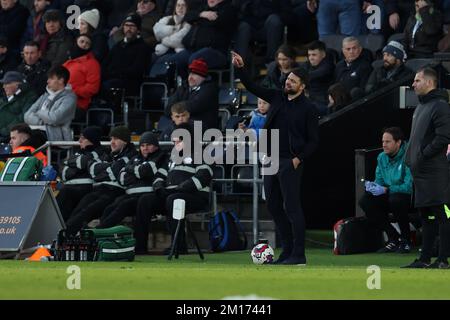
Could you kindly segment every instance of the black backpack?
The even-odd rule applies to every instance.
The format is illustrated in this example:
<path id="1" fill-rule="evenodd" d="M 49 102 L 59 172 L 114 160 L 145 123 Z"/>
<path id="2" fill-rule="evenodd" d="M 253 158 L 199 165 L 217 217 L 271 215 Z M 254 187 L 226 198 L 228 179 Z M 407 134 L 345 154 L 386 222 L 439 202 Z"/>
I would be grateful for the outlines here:
<path id="1" fill-rule="evenodd" d="M 338 221 L 334 226 L 334 248 L 333 253 L 337 255 L 343 255 L 361 253 L 375 252 L 383 246 L 383 237 L 382 232 L 371 227 L 367 218 L 365 217 L 350 217 Z"/>
<path id="2" fill-rule="evenodd" d="M 209 238 L 212 251 L 219 252 L 237 250 L 245 250 L 247 247 L 247 238 L 239 219 L 236 214 L 236 213 L 230 210 L 218 212 L 211 219 L 209 223 Z"/>

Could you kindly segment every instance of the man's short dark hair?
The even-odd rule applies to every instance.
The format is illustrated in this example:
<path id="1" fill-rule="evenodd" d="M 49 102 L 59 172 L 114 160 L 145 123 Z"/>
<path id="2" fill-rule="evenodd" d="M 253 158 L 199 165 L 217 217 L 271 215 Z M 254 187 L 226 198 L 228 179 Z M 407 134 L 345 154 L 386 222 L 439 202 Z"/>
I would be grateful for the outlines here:
<path id="1" fill-rule="evenodd" d="M 307 87 L 309 86 L 309 79 L 308 72 L 303 68 L 296 68 L 291 71 L 291 73 L 292 73 L 296 76 L 300 78 L 302 83 Z"/>
<path id="2" fill-rule="evenodd" d="M 436 87 L 438 86 L 438 75 L 436 71 L 433 68 L 426 66 L 422 68 L 421 68 L 416 72 L 419 73 L 423 73 L 424 76 L 431 79 Z"/>
<path id="3" fill-rule="evenodd" d="M 60 66 L 56 66 L 51 68 L 48 72 L 48 78 L 55 76 L 59 79 L 63 78 L 64 80 L 64 82 L 65 86 L 68 82 L 70 78 L 70 73 L 68 69 L 61 65 Z"/>
<path id="4" fill-rule="evenodd" d="M 26 134 L 30 136 L 32 135 L 32 130 L 28 124 L 24 123 L 20 123 L 11 127 L 10 132 L 17 131 L 18 133 L 22 133 Z"/>
<path id="5" fill-rule="evenodd" d="M 398 127 L 387 127 L 389 128 L 385 128 L 382 130 L 382 134 L 386 133 L 391 134 L 394 140 L 395 141 L 404 140 L 404 135 L 402 130 Z"/>
<path id="6" fill-rule="evenodd" d="M 40 44 L 38 42 L 34 41 L 27 41 L 26 43 L 25 41 L 24 47 L 26 46 L 33 47 L 37 47 L 38 50 L 40 50 Z"/>
<path id="7" fill-rule="evenodd" d="M 326 44 L 323 42 L 319 40 L 315 40 L 317 41 L 313 41 L 308 47 L 308 50 L 318 50 L 324 52 L 326 52 Z"/>
<path id="8" fill-rule="evenodd" d="M 171 113 L 175 113 L 179 114 L 188 111 L 187 109 L 187 105 L 185 101 L 181 101 L 172 105 L 170 111 L 171 109 Z"/>

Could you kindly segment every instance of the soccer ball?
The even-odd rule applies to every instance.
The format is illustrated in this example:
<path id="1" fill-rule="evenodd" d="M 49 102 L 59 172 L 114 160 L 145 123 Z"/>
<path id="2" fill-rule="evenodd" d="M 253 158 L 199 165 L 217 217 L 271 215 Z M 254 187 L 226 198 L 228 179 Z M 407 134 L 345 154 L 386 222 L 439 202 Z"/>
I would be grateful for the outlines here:
<path id="1" fill-rule="evenodd" d="M 252 249 L 251 254 L 252 259 L 254 263 L 259 265 L 264 264 L 268 264 L 272 262 L 273 261 L 274 253 L 273 249 L 268 244 L 264 243 L 259 243 L 261 244 L 258 244 Z"/>

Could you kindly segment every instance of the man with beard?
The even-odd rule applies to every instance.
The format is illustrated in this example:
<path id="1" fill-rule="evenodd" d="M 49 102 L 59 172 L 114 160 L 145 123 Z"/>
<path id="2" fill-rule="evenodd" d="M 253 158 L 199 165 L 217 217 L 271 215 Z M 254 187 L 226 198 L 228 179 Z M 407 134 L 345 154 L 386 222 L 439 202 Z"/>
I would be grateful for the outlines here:
<path id="1" fill-rule="evenodd" d="M 143 75 L 148 68 L 151 56 L 150 49 L 145 43 L 140 34 L 142 20 L 138 14 L 134 13 L 126 17 L 122 25 L 124 35 L 124 39 L 116 44 L 111 50 L 106 59 L 102 67 L 103 75 L 102 74 L 103 90 L 107 91 L 111 88 L 124 88 L 127 95 L 137 95 L 141 84 Z"/>
<path id="2" fill-rule="evenodd" d="M 372 72 L 366 85 L 365 90 L 366 94 L 368 94 L 397 81 L 402 79 L 413 78 L 413 71 L 408 68 L 403 64 L 406 59 L 406 54 L 402 44 L 396 41 L 391 41 L 383 48 L 383 65 Z"/>
<path id="3" fill-rule="evenodd" d="M 275 263 L 289 265 L 306 265 L 305 246 L 305 222 L 300 200 L 300 186 L 304 162 L 314 151 L 318 145 L 318 115 L 315 105 L 305 96 L 304 91 L 307 85 L 307 75 L 305 69 L 293 69 L 285 81 L 284 91 L 263 88 L 251 82 L 246 72 L 241 71 L 244 66 L 244 60 L 236 53 L 232 51 L 232 61 L 234 66 L 238 68 L 238 75 L 247 90 L 271 104 L 264 129 L 279 131 L 279 141 L 271 141 L 271 143 L 278 143 L 279 149 L 279 170 L 275 175 L 264 175 L 264 188 L 266 196 L 268 209 L 273 217 L 277 230 L 281 237 L 283 251 Z"/>

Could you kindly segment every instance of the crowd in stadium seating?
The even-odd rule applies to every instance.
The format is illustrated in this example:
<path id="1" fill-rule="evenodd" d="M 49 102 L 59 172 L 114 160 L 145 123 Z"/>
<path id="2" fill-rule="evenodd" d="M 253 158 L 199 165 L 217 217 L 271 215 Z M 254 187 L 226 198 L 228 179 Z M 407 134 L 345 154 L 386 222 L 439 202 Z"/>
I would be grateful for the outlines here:
<path id="1" fill-rule="evenodd" d="M 9 141 L 11 128 L 22 122 L 45 131 L 49 140 L 73 140 L 71 122 L 85 122 L 87 110 L 104 97 L 113 89 L 122 88 L 127 96 L 139 97 L 141 83 L 159 66 L 167 63 L 176 65 L 176 71 L 182 81 L 173 87 L 159 123 L 162 133 L 159 138 L 166 141 L 175 127 L 197 120 L 202 121 L 203 129 L 219 127 L 217 119 L 219 114 L 219 86 L 210 75 L 211 69 L 229 69 L 231 48 L 248 60 L 256 63 L 256 56 L 261 56 L 267 73 L 261 84 L 266 87 L 281 89 L 288 74 L 295 68 L 304 68 L 309 75 L 308 94 L 321 115 L 327 115 L 344 107 L 352 102 L 389 84 L 412 76 L 413 72 L 404 65 L 408 58 L 432 58 L 437 49 L 450 50 L 446 26 L 449 22 L 450 0 L 420 0 L 413 2 L 406 0 L 320 0 L 228 0 L 1 0 L 0 5 L 0 81 L 4 86 L 0 106 L 0 139 Z M 98 208 L 111 203 L 123 190 L 102 181 L 103 185 L 108 185 L 108 192 L 98 191 L 84 202 L 93 202 L 92 207 L 61 204 L 65 218 L 79 219 L 68 224 L 76 230 L 87 220 L 100 212 Z M 97 152 L 99 138 L 97 133 L 85 131 L 85 138 L 91 137 L 91 145 L 83 147 L 78 156 L 88 153 L 89 161 L 102 158 Z M 381 7 L 381 27 L 372 28 L 366 23 L 373 12 L 372 4 Z M 124 144 L 116 148 L 128 146 L 130 150 L 114 157 L 130 159 L 134 156 L 128 133 L 118 132 Z M 254 105 L 252 124 L 256 130 L 261 128 L 266 114 Z M 378 48 L 366 48 L 368 35 L 383 35 L 385 40 Z M 287 43 L 306 45 L 306 61 L 300 61 L 297 49 Z M 329 47 L 330 36 L 338 40 L 342 52 Z M 77 5 L 82 14 L 74 18 L 70 5 Z M 91 186 L 79 192 L 78 200 L 93 190 Z M 68 161 L 66 166 L 73 169 L 78 168 L 80 163 Z M 393 33 L 401 33 L 392 41 L 386 41 Z M 75 179 L 95 179 L 84 174 L 81 178 L 75 175 Z M 146 159 L 142 149 L 137 161 Z M 119 173 L 124 164 L 113 169 Z M 77 194 L 69 188 L 64 193 Z M 71 28 L 71 22 L 76 22 L 77 28 Z M 107 169 L 103 168 L 102 174 L 108 176 Z M 382 63 L 376 64 L 376 59 L 382 59 Z"/>
<path id="2" fill-rule="evenodd" d="M 63 64 L 70 72 L 69 83 L 77 97 L 76 122 L 84 122 L 87 110 L 95 99 L 104 95 L 112 88 L 124 88 L 126 96 L 138 96 L 140 85 L 152 68 L 166 62 L 176 63 L 178 75 L 187 80 L 190 65 L 194 60 L 203 59 L 208 69 L 228 68 L 230 48 L 251 61 L 259 50 L 267 66 L 267 74 L 262 85 L 281 89 L 286 73 L 298 66 L 296 49 L 288 46 L 285 41 L 306 43 L 319 38 L 324 42 L 315 41 L 309 44 L 306 63 L 300 65 L 308 70 L 310 78 L 309 97 L 316 103 L 321 115 L 329 114 L 331 104 L 328 92 L 333 83 L 341 83 L 354 100 L 380 87 L 380 83 L 386 84 L 407 76 L 403 63 L 410 58 L 428 58 L 441 47 L 446 48 L 444 35 L 450 1 L 419 0 L 414 3 L 402 0 L 343 1 L 327 0 L 319 3 L 315 0 L 250 1 L 246 0 L 172 0 L 85 1 L 52 0 L 6 0 L 1 2 L 0 15 L 0 78 L 8 71 L 18 71 L 24 74 L 27 84 L 37 96 L 44 94 L 48 69 Z M 380 50 L 364 48 L 364 34 L 383 34 L 385 38 L 394 33 L 403 33 L 398 42 L 383 49 L 384 63 L 373 71 L 372 63 L 375 58 L 380 58 Z M 209 118 L 204 128 L 218 127 L 214 118 L 218 113 L 198 106 L 198 111 L 189 110 L 194 120 Z M 342 54 L 326 47 L 328 36 L 340 33 L 348 37 L 342 43 Z M 381 7 L 381 27 L 368 28 L 367 20 L 373 12 L 371 4 Z M 174 100 L 186 99 L 178 89 L 168 105 L 168 111 Z M 72 16 L 71 5 L 77 5 L 82 12 L 77 18 Z M 77 28 L 71 28 L 71 22 L 76 22 Z M 22 122 L 19 116 L 14 122 Z M 24 108 L 32 106 L 25 102 Z"/>

